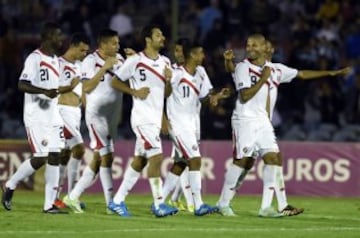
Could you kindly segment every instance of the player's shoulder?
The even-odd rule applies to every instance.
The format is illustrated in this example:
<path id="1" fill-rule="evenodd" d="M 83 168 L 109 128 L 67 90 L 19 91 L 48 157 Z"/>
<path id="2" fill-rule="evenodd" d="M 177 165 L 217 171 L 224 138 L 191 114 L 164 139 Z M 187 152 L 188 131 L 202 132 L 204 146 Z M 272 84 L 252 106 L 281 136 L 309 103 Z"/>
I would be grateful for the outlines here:
<path id="1" fill-rule="evenodd" d="M 130 62 L 135 62 L 142 61 L 140 60 L 144 57 L 143 56 L 142 52 L 136 52 L 138 53 L 128 56 L 127 57 L 125 61 Z"/>
<path id="2" fill-rule="evenodd" d="M 276 69 L 284 71 L 287 70 L 295 70 L 297 69 L 288 66 L 282 63 L 272 63 L 273 67 Z"/>
<path id="3" fill-rule="evenodd" d="M 97 59 L 97 57 L 96 52 L 95 52 L 88 54 L 83 60 L 82 62 L 89 62 L 93 61 L 94 63 Z"/>
<path id="4" fill-rule="evenodd" d="M 173 70 L 173 77 L 183 77 L 186 73 L 186 69 L 185 71 L 184 67 L 180 66 L 174 69 Z"/>
<path id="5" fill-rule="evenodd" d="M 32 51 L 26 58 L 27 61 L 31 60 L 32 61 L 40 61 L 42 57 L 42 54 L 39 49 L 35 49 L 37 50 Z"/>
<path id="6" fill-rule="evenodd" d="M 251 64 L 249 60 L 247 59 L 243 59 L 243 60 L 237 63 L 236 62 L 235 69 L 245 68 L 247 68 L 251 67 Z"/>
<path id="7" fill-rule="evenodd" d="M 201 73 L 205 73 L 206 71 L 205 67 L 201 65 L 198 65 L 196 68 L 197 71 Z"/>
<path id="8" fill-rule="evenodd" d="M 124 62 L 125 60 L 125 59 L 119 52 L 118 54 L 117 52 L 116 57 L 119 61 Z"/>
<path id="9" fill-rule="evenodd" d="M 164 60 L 167 65 L 171 66 L 171 62 L 169 58 L 168 57 L 164 55 L 160 55 L 160 57 Z"/>

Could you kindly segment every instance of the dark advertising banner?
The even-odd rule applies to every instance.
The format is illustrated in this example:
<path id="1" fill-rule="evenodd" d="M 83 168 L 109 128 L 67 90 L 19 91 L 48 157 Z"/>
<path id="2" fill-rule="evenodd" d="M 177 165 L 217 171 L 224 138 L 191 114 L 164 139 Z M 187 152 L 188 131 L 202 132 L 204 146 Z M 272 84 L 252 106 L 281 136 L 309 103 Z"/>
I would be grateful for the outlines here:
<path id="1" fill-rule="evenodd" d="M 360 162 L 358 156 L 360 153 L 360 143 L 318 143 L 296 142 L 280 142 L 280 148 L 283 154 L 284 170 L 284 175 L 286 182 L 287 193 L 294 195 L 319 196 L 360 196 Z M 224 180 L 224 174 L 228 165 L 232 162 L 232 143 L 229 141 L 203 141 L 201 145 L 201 150 L 203 157 L 202 167 L 203 187 L 203 193 L 219 194 Z M 13 173 L 23 160 L 29 156 L 29 148 L 26 142 L 5 141 L 0 143 L 0 182 L 4 182 Z M 120 140 L 115 143 L 115 157 L 113 167 L 114 189 L 117 190 L 125 170 L 127 166 L 131 163 L 134 145 L 134 141 L 124 141 Z M 248 175 L 242 187 L 239 192 L 242 194 L 262 194 L 262 172 L 263 164 L 260 157 L 251 172 Z M 161 169 L 163 178 L 165 177 L 172 161 L 169 157 L 171 149 L 171 144 L 168 140 L 163 142 L 165 158 Z M 145 168 L 141 178 L 135 186 L 132 192 L 139 193 L 149 193 L 150 191 Z M 99 180 L 88 190 L 91 192 L 101 192 L 101 186 Z M 92 150 L 86 149 L 85 161 L 89 161 L 92 157 Z M 22 186 L 29 188 L 33 188 L 32 179 L 28 179 Z"/>

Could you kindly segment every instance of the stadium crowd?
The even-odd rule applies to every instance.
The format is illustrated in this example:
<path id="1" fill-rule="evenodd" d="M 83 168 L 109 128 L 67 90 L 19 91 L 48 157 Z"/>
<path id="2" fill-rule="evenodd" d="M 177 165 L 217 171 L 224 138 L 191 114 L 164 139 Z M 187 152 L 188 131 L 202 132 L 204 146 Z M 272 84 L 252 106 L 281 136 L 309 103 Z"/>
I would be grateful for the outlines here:
<path id="1" fill-rule="evenodd" d="M 235 52 L 235 62 L 241 61 L 245 54 L 245 40 L 250 33 L 261 32 L 275 45 L 274 62 L 281 62 L 296 68 L 317 70 L 334 69 L 346 66 L 352 66 L 352 73 L 344 79 L 338 78 L 321 79 L 308 82 L 298 81 L 280 87 L 274 122 L 279 139 L 298 140 L 354 141 L 360 140 L 360 129 L 356 124 L 360 117 L 360 76 L 360 3 L 355 0 L 197 0 L 178 0 L 179 8 L 178 37 L 186 37 L 199 40 L 204 46 L 206 53 L 205 66 L 214 87 L 232 86 L 231 74 L 225 72 L 223 54 L 224 50 L 230 48 Z M 171 39 L 171 1 L 159 0 L 146 1 L 84 0 L 77 1 L 63 0 L 0 0 L 0 138 L 25 138 L 26 134 L 22 122 L 22 108 L 23 102 L 22 93 L 17 90 L 17 84 L 23 61 L 28 54 L 37 47 L 40 39 L 39 34 L 41 23 L 48 20 L 55 20 L 60 23 L 65 33 L 70 34 L 77 31 L 84 31 L 91 40 L 92 50 L 96 44 L 96 36 L 102 28 L 109 27 L 117 31 L 120 37 L 121 52 L 126 46 L 140 51 L 140 46 L 137 34 L 139 29 L 146 23 L 158 23 L 167 39 L 167 48 L 162 52 L 172 58 L 171 42 L 177 39 Z M 212 120 L 202 120 L 202 139 L 230 139 L 231 133 L 230 115 L 234 106 L 234 99 L 229 99 L 222 102 L 220 107 L 203 108 L 201 119 L 212 118 Z M 123 107 L 123 120 L 119 127 L 119 136 L 126 138 L 133 138 L 129 123 L 131 104 L 131 97 L 125 97 Z"/>

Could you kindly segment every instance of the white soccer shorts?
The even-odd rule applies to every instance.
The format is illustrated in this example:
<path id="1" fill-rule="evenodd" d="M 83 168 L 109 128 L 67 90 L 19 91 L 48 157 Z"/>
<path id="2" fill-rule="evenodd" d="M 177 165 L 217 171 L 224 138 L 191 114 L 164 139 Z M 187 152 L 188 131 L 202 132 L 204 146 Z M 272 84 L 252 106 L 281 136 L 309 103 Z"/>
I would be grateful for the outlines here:
<path id="1" fill-rule="evenodd" d="M 264 119 L 262 120 L 232 120 L 233 141 L 234 151 L 234 155 L 236 159 L 240 159 L 244 157 L 255 157 L 259 152 L 262 157 L 265 153 L 274 152 L 279 152 L 279 149 L 273 127 L 268 119 Z"/>

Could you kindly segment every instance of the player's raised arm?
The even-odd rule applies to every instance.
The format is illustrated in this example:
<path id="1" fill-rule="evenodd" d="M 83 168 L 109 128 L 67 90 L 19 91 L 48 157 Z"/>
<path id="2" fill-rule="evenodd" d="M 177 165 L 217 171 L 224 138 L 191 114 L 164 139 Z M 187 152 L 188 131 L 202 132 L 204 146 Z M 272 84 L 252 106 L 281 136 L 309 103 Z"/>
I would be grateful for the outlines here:
<path id="1" fill-rule="evenodd" d="M 346 75 L 350 73 L 351 69 L 350 67 L 346 67 L 339 70 L 299 70 L 297 77 L 300 79 L 305 80 L 313 79 L 323 77 L 330 76 L 334 77 L 335 76 L 342 76 Z"/>
<path id="2" fill-rule="evenodd" d="M 233 62 L 233 60 L 235 57 L 233 52 L 232 49 L 229 49 L 225 51 L 223 55 L 224 59 L 224 63 L 225 69 L 226 72 L 233 73 L 235 72 L 235 66 Z"/>
<path id="3" fill-rule="evenodd" d="M 209 101 L 211 106 L 217 106 L 219 101 L 230 97 L 231 95 L 231 91 L 230 89 L 225 87 L 226 88 L 222 88 L 219 92 L 209 95 Z"/>

